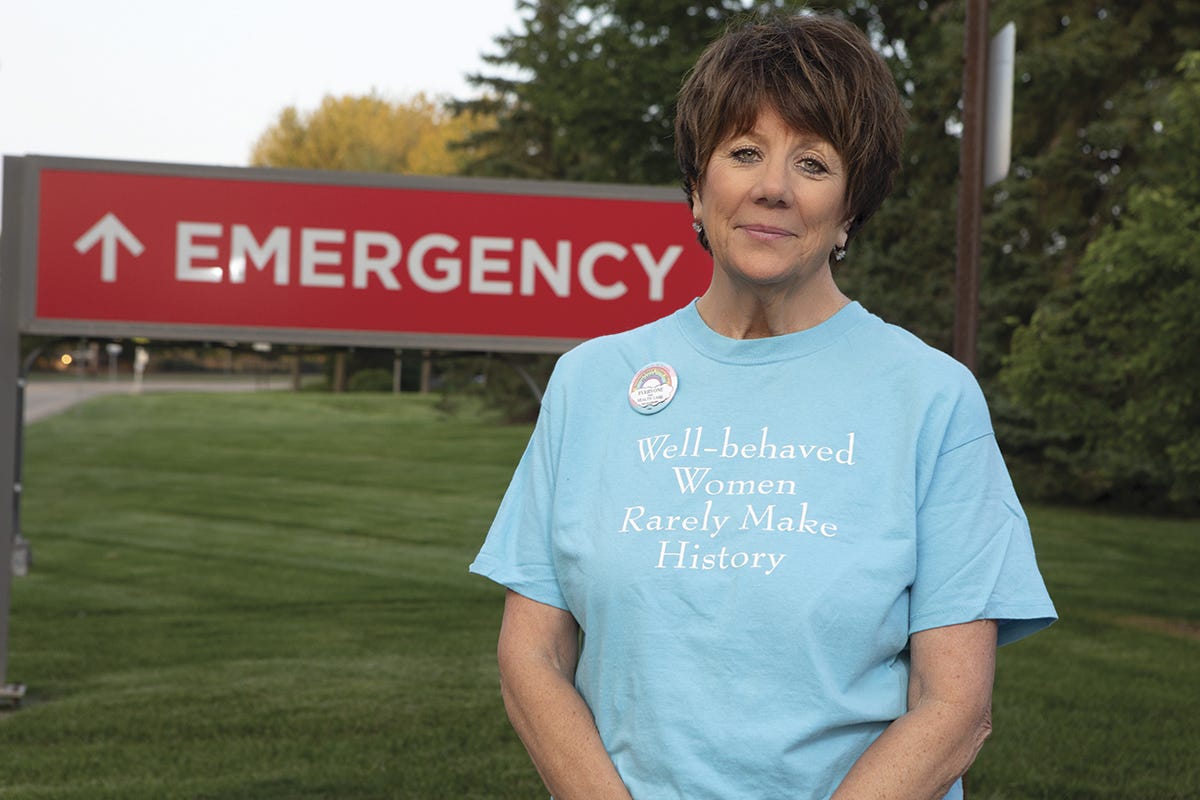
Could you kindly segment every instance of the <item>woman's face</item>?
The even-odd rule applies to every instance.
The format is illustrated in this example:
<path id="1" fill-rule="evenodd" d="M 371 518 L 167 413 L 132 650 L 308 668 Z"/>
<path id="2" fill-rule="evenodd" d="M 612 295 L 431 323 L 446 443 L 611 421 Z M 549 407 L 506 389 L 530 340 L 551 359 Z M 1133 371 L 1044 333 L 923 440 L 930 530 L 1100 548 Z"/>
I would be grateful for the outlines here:
<path id="1" fill-rule="evenodd" d="M 828 270 L 828 260 L 834 245 L 845 245 L 849 225 L 845 204 L 846 182 L 845 167 L 835 148 L 819 136 L 794 130 L 772 110 L 764 110 L 750 132 L 727 138 L 717 146 L 708 162 L 693 199 L 693 214 L 704 226 L 717 270 L 734 282 L 791 290 L 802 289 L 811 278 Z"/>

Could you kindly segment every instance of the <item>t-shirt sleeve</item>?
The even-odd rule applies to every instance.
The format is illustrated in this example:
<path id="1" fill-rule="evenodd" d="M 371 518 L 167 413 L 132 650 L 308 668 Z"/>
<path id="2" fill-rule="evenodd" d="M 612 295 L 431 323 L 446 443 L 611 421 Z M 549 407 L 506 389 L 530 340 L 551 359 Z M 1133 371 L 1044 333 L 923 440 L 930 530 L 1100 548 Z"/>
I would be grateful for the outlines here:
<path id="1" fill-rule="evenodd" d="M 563 609 L 568 608 L 557 578 L 551 541 L 555 463 L 551 434 L 552 424 L 551 413 L 543 406 L 533 433 L 506 492 L 479 554 L 469 568 L 470 572 L 484 576 L 530 599 Z"/>
<path id="2" fill-rule="evenodd" d="M 1010 643 L 1050 625 L 1057 617 L 1037 565 L 1028 521 L 1019 503 L 989 423 L 986 430 L 937 454 L 917 515 L 917 550 L 915 579 L 911 588 L 909 632 L 982 619 L 995 619 L 999 626 L 998 644 Z M 987 414 L 981 395 L 967 400 L 967 415 L 976 419 Z"/>

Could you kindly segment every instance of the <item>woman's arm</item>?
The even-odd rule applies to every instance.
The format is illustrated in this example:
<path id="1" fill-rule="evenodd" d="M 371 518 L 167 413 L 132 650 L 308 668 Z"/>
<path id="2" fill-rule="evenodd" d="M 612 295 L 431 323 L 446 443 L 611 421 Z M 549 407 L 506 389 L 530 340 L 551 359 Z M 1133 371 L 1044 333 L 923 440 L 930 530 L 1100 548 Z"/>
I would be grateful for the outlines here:
<path id="1" fill-rule="evenodd" d="M 632 800 L 599 737 L 591 712 L 573 685 L 578 653 L 578 625 L 570 613 L 529 599 L 510 590 L 507 594 L 498 647 L 502 697 L 510 719 L 545 784 L 557 800 Z"/>
<path id="2" fill-rule="evenodd" d="M 921 631 L 910 636 L 911 670 L 907 713 L 895 720 L 859 758 L 833 796 L 832 800 L 940 800 L 972 763 L 991 729 L 990 708 L 997 642 L 997 623 L 989 619 Z"/>

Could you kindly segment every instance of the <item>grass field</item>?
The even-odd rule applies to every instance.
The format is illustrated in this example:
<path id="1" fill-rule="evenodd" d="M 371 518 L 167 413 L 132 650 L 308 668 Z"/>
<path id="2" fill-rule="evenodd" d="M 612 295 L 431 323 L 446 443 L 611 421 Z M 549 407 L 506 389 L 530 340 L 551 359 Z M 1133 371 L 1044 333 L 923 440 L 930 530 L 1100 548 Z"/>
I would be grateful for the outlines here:
<path id="1" fill-rule="evenodd" d="M 502 592 L 466 572 L 529 432 L 475 415 L 443 416 L 428 397 L 257 393 L 240 395 L 149 395 L 100 399 L 29 427 L 26 437 L 24 531 L 34 546 L 34 571 L 14 583 L 9 678 L 29 685 L 22 708 L 0 716 L 0 799 L 223 798 L 537 798 L 545 793 L 505 720 L 497 689 L 494 649 Z M 1060 509 L 1032 509 L 1041 563 L 1063 620 L 1048 631 L 1001 651 L 995 702 L 996 732 L 970 776 L 971 800 L 1167 799 L 1200 797 L 1200 522 L 1103 516 Z"/>

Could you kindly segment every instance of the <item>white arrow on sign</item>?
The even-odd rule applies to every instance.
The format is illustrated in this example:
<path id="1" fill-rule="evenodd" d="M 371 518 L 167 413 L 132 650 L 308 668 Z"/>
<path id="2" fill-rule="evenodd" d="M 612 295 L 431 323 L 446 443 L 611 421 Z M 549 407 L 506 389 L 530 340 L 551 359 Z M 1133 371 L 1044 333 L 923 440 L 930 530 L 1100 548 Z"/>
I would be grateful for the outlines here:
<path id="1" fill-rule="evenodd" d="M 109 211 L 74 243 L 74 247 L 82 255 L 93 248 L 98 241 L 102 243 L 101 254 L 101 282 L 116 282 L 117 244 L 121 242 L 136 258 L 145 250 L 144 246 L 120 220 Z"/>

